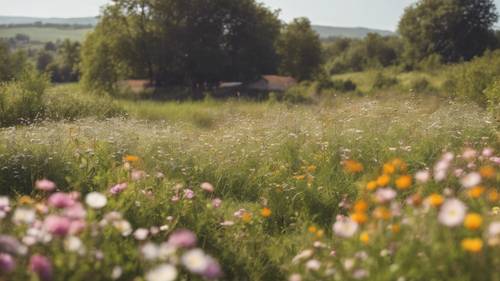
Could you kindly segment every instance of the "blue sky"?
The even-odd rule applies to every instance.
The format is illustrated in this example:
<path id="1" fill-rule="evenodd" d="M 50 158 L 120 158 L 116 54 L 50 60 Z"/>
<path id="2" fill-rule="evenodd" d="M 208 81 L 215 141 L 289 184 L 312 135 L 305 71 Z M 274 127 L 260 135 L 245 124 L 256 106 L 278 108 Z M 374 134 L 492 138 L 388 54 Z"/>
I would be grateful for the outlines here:
<path id="1" fill-rule="evenodd" d="M 416 1 L 414 0 L 259 0 L 274 9 L 282 9 L 281 16 L 286 22 L 296 17 L 304 16 L 309 17 L 314 24 L 318 24 L 338 26 L 358 26 L 391 30 L 395 30 L 400 17 L 405 7 Z M 41 17 L 81 17 L 98 15 L 100 6 L 110 2 L 108 0 L 0 0 L 0 15 L 18 15 Z M 500 6 L 500 0 L 496 0 L 498 8 Z"/>

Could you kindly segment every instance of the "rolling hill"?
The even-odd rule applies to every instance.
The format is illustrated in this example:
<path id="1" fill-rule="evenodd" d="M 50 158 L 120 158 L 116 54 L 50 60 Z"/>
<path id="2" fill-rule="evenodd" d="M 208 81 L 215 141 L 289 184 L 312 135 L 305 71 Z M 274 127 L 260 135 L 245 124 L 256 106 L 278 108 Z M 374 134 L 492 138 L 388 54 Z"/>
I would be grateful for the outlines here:
<path id="1" fill-rule="evenodd" d="M 361 27 L 335 27 L 331 26 L 313 25 L 313 29 L 319 34 L 321 38 L 337 37 L 356 38 L 361 38 L 365 37 L 369 33 L 376 33 L 384 36 L 395 35 L 395 33 L 391 31 L 374 29 L 367 28 Z"/>

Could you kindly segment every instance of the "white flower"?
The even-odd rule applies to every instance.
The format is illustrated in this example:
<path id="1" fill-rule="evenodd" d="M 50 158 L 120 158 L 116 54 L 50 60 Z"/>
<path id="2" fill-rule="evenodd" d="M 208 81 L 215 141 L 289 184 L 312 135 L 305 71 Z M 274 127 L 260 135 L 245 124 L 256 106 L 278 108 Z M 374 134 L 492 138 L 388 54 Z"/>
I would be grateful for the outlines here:
<path id="1" fill-rule="evenodd" d="M 492 238 L 500 235 L 500 221 L 495 221 L 497 222 L 493 222 L 489 225 L 488 232 L 489 237 L 491 237 Z"/>
<path id="2" fill-rule="evenodd" d="M 302 281 L 302 278 L 300 274 L 294 273 L 296 274 L 292 274 L 289 278 L 288 281 Z"/>
<path id="3" fill-rule="evenodd" d="M 292 259 L 292 263 L 296 263 L 304 259 L 306 259 L 310 258 L 313 254 L 314 253 L 313 250 L 309 249 L 306 249 L 301 252 Z"/>
<path id="4" fill-rule="evenodd" d="M 178 273 L 177 269 L 173 266 L 169 264 L 163 264 L 161 265 L 156 267 L 147 273 L 145 279 L 148 281 L 172 281 L 176 279 L 178 274 Z"/>
<path id="5" fill-rule="evenodd" d="M 113 226 L 125 237 L 129 236 L 132 232 L 132 227 L 130 223 L 128 221 L 120 219 L 120 220 L 115 221 L 113 222 Z"/>
<path id="6" fill-rule="evenodd" d="M 321 265 L 320 261 L 319 261 L 315 259 L 311 259 L 313 260 L 309 260 L 306 264 L 306 268 L 309 270 L 311 270 L 316 271 L 320 269 Z"/>
<path id="7" fill-rule="evenodd" d="M 122 275 L 123 273 L 123 269 L 119 266 L 115 266 L 113 269 L 111 276 L 112 279 L 115 280 L 119 279 Z"/>
<path id="8" fill-rule="evenodd" d="M 378 202 L 383 203 L 388 202 L 394 199 L 397 195 L 396 191 L 390 188 L 383 188 L 376 191 L 375 196 Z"/>
<path id="9" fill-rule="evenodd" d="M 358 224 L 349 218 L 344 217 L 339 220 L 337 220 L 333 226 L 333 230 L 335 234 L 341 237 L 348 238 L 352 236 L 357 232 L 358 228 Z"/>
<path id="10" fill-rule="evenodd" d="M 206 270 L 209 265 L 209 260 L 205 254 L 201 249 L 194 249 L 187 252 L 182 256 L 181 260 L 183 265 L 190 271 L 194 273 L 202 273 Z"/>
<path id="11" fill-rule="evenodd" d="M 214 192 L 214 188 L 213 185 L 207 182 L 205 182 L 200 185 L 201 189 L 202 189 L 207 192 L 211 193 Z"/>
<path id="12" fill-rule="evenodd" d="M 10 206 L 10 202 L 9 198 L 4 196 L 0 196 L 0 219 L 4 218 L 11 209 Z"/>
<path id="13" fill-rule="evenodd" d="M 160 245 L 158 248 L 158 258 L 162 260 L 166 260 L 175 254 L 177 250 L 177 248 L 168 243 L 165 242 L 161 244 Z"/>
<path id="14" fill-rule="evenodd" d="M 415 178 L 417 182 L 422 184 L 428 182 L 430 178 L 430 172 L 427 170 L 423 170 L 416 173 Z"/>
<path id="15" fill-rule="evenodd" d="M 476 172 L 472 172 L 461 178 L 460 183 L 466 188 L 471 188 L 476 186 L 481 182 L 481 178 L 480 174 Z"/>
<path id="16" fill-rule="evenodd" d="M 142 256 L 147 260 L 154 260 L 158 258 L 158 249 L 157 245 L 151 242 L 149 242 L 142 246 L 141 251 Z"/>
<path id="17" fill-rule="evenodd" d="M 439 222 L 445 226 L 452 227 L 460 225 L 463 221 L 466 214 L 467 206 L 458 199 L 447 199 L 441 208 L 438 218 Z"/>
<path id="18" fill-rule="evenodd" d="M 93 192 L 86 195 L 85 201 L 88 206 L 94 209 L 100 209 L 106 206 L 107 202 L 107 197 L 102 194 L 97 192 Z"/>
<path id="19" fill-rule="evenodd" d="M 77 252 L 81 250 L 82 248 L 83 243 L 82 242 L 79 238 L 74 236 L 69 236 L 71 237 L 66 238 L 65 243 L 65 247 L 68 251 L 73 252 Z"/>
<path id="20" fill-rule="evenodd" d="M 145 240 L 148 236 L 149 234 L 149 230 L 144 228 L 139 228 L 133 234 L 135 239 L 141 241 Z"/>
<path id="21" fill-rule="evenodd" d="M 36 213 L 33 209 L 20 207 L 16 209 L 13 215 L 12 220 L 14 223 L 19 224 L 31 224 L 35 221 L 36 217 Z"/>

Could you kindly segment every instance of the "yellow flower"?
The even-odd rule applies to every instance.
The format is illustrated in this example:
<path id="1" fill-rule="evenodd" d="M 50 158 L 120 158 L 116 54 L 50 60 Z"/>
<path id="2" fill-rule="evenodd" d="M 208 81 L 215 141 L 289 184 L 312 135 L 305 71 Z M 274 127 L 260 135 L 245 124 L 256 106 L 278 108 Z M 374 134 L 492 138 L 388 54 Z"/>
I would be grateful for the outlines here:
<path id="1" fill-rule="evenodd" d="M 383 165 L 383 174 L 388 175 L 390 175 L 394 173 L 396 169 L 396 168 L 393 164 L 389 163 L 387 163 Z"/>
<path id="2" fill-rule="evenodd" d="M 132 155 L 126 155 L 124 158 L 124 160 L 125 162 L 134 163 L 139 161 L 139 157 Z"/>
<path id="3" fill-rule="evenodd" d="M 392 224 L 390 227 L 391 232 L 395 234 L 399 233 L 401 229 L 400 225 L 398 224 Z"/>
<path id="4" fill-rule="evenodd" d="M 308 228 L 308 232 L 314 234 L 318 231 L 317 227 L 313 226 L 309 226 Z"/>
<path id="5" fill-rule="evenodd" d="M 367 222 L 368 218 L 366 214 L 363 212 L 356 212 L 352 214 L 351 217 L 352 220 L 359 224 L 363 224 Z"/>
<path id="6" fill-rule="evenodd" d="M 499 194 L 495 189 L 491 189 L 488 193 L 488 200 L 493 203 L 497 202 L 500 198 Z"/>
<path id="7" fill-rule="evenodd" d="M 398 158 L 391 160 L 391 164 L 393 165 L 401 171 L 406 172 L 407 168 L 407 164 L 402 160 Z"/>
<path id="8" fill-rule="evenodd" d="M 377 207 L 373 212 L 373 216 L 378 219 L 381 220 L 389 220 L 392 216 L 391 211 L 388 209 L 384 207 Z"/>
<path id="9" fill-rule="evenodd" d="M 267 218 L 271 216 L 272 215 L 272 211 L 268 208 L 266 207 L 262 209 L 261 212 L 262 217 Z"/>
<path id="10" fill-rule="evenodd" d="M 243 213 L 243 214 L 241 218 L 243 222 L 247 223 L 251 222 L 252 218 L 252 214 L 248 212 L 247 212 Z"/>
<path id="11" fill-rule="evenodd" d="M 476 253 L 481 251 L 482 250 L 483 242 L 481 239 L 477 238 L 468 238 L 463 240 L 462 240 L 461 244 L 463 249 L 469 252 Z"/>
<path id="12" fill-rule="evenodd" d="M 427 200 L 431 206 L 438 207 L 442 205 L 444 201 L 444 197 L 442 195 L 435 193 L 434 193 L 427 197 Z"/>
<path id="13" fill-rule="evenodd" d="M 306 176 L 304 175 L 297 175 L 299 176 L 294 176 L 294 179 L 301 181 L 305 179 Z"/>
<path id="14" fill-rule="evenodd" d="M 317 169 L 318 168 L 314 165 L 311 165 L 307 167 L 307 172 L 312 173 L 314 173 Z"/>
<path id="15" fill-rule="evenodd" d="M 29 196 L 25 196 L 27 195 L 20 197 L 18 201 L 19 201 L 19 204 L 24 205 L 30 205 L 34 203 L 35 201 Z"/>
<path id="16" fill-rule="evenodd" d="M 318 230 L 316 233 L 316 237 L 318 238 L 322 238 L 324 235 L 324 230 Z"/>
<path id="17" fill-rule="evenodd" d="M 378 186 L 383 187 L 387 186 L 390 182 L 390 177 L 387 175 L 381 175 L 383 176 L 378 177 L 376 182 Z"/>
<path id="18" fill-rule="evenodd" d="M 483 221 L 482 216 L 476 213 L 470 213 L 465 217 L 464 224 L 465 227 L 470 230 L 476 230 L 480 228 L 482 224 Z"/>
<path id="19" fill-rule="evenodd" d="M 353 174 L 362 172 L 364 168 L 362 164 L 360 162 L 353 160 L 347 160 L 343 162 L 344 170 L 349 173 L 353 173 Z"/>
<path id="20" fill-rule="evenodd" d="M 405 190 L 409 188 L 412 184 L 412 177 L 408 175 L 404 175 L 400 177 L 396 180 L 396 187 L 401 190 Z"/>
<path id="21" fill-rule="evenodd" d="M 477 186 L 472 188 L 468 190 L 467 191 L 467 195 L 472 198 L 479 198 L 484 193 L 485 189 L 485 188 L 481 186 Z"/>
<path id="22" fill-rule="evenodd" d="M 495 177 L 496 173 L 495 167 L 487 165 L 489 166 L 484 166 L 480 168 L 479 172 L 482 177 L 491 179 Z"/>
<path id="23" fill-rule="evenodd" d="M 360 235 L 360 241 L 365 244 L 368 244 L 370 240 L 370 236 L 369 235 L 367 232 L 362 232 Z"/>
<path id="24" fill-rule="evenodd" d="M 377 185 L 377 181 L 371 181 L 367 183 L 367 187 L 366 185 L 367 190 L 371 191 L 375 190 L 378 186 Z"/>

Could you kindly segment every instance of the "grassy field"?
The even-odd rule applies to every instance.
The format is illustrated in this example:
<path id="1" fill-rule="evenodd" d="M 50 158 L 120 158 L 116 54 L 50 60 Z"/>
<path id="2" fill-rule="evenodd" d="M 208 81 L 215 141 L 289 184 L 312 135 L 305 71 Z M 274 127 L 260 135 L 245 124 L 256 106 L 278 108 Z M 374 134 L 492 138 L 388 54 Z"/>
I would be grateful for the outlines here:
<path id="1" fill-rule="evenodd" d="M 45 43 L 50 41 L 55 42 L 59 40 L 69 39 L 73 41 L 83 41 L 86 34 L 93 29 L 71 29 L 47 27 L 0 27 L 0 38 L 7 38 L 14 37 L 18 34 L 24 34 L 29 36 L 32 41 L 36 41 L 40 42 Z"/>
<path id="2" fill-rule="evenodd" d="M 28 254 L 42 254 L 49 259 L 54 280 L 175 280 L 197 280 L 208 279 L 237 280 L 499 280 L 500 251 L 493 228 L 498 218 L 499 158 L 494 156 L 500 149 L 500 136 L 495 121 L 480 107 L 428 96 L 388 97 L 342 97 L 309 105 L 236 101 L 173 102 L 127 101 L 85 96 L 77 86 L 53 88 L 46 98 L 54 117 L 74 116 L 73 121 L 50 121 L 0 130 L 0 192 L 10 197 L 10 210 L 0 207 L 2 232 L 22 241 L 36 241 L 33 245 L 25 243 Z M 77 232 L 53 227 L 54 216 L 63 217 L 75 206 L 84 206 L 83 227 Z M 478 216 L 453 225 L 443 218 L 447 208 L 457 201 Z M 70 206 L 60 206 L 52 193 L 40 190 L 51 185 L 39 179 L 47 179 L 56 184 L 58 192 L 73 192 Z M 16 254 L 19 269 L 8 275 L 13 280 L 27 280 L 31 274 L 21 267 L 29 262 L 25 254 Z M 481 174 L 481 187 L 464 186 L 464 177 Z M 197 237 L 197 247 L 188 234 L 179 229 L 190 229 Z M 30 221 L 25 214 L 36 209 L 36 219 Z M 423 170 L 433 174 L 435 179 L 425 179 Z M 352 74 L 341 77 L 356 79 L 361 76 Z M 445 170 L 445 179 L 437 178 Z"/>

